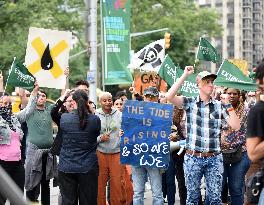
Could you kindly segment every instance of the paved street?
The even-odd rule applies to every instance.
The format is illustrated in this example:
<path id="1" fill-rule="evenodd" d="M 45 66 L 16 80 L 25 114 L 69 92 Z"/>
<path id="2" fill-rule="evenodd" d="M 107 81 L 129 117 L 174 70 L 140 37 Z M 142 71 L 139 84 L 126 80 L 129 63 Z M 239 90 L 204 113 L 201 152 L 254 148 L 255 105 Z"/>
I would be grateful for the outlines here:
<path id="1" fill-rule="evenodd" d="M 52 187 L 51 190 L 51 205 L 57 205 L 58 203 L 58 187 Z M 147 191 L 145 193 L 145 205 L 151 205 L 152 203 L 152 201 L 151 190 L 147 189 Z M 176 201 L 175 205 L 180 205 L 178 193 L 177 191 L 176 196 Z"/>

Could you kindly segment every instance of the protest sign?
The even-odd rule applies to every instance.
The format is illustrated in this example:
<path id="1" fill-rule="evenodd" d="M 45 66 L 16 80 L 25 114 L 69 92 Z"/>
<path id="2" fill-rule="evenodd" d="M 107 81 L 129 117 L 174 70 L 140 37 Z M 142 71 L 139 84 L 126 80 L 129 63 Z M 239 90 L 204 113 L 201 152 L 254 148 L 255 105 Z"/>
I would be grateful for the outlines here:
<path id="1" fill-rule="evenodd" d="M 143 73 L 138 70 L 135 70 L 134 77 L 134 85 L 136 93 L 138 93 L 143 96 L 143 92 L 145 88 L 152 86 L 157 87 L 158 91 L 166 93 L 167 91 L 167 83 L 156 74 L 158 73 L 152 72 L 143 72 Z"/>
<path id="2" fill-rule="evenodd" d="M 34 75 L 36 78 L 40 87 L 56 88 L 61 89 L 65 89 L 66 80 L 66 76 L 64 75 L 64 71 L 68 66 L 69 53 L 70 49 L 70 44 L 72 36 L 71 32 L 60 31 L 40 28 L 30 27 L 29 32 L 27 46 L 25 61 L 25 63 L 30 73 Z"/>
<path id="3" fill-rule="evenodd" d="M 124 135 L 121 138 L 121 146 L 120 144 L 121 152 L 121 164 L 129 164 L 135 166 L 143 166 L 160 168 L 164 168 L 168 167 L 169 159 L 170 147 L 168 138 L 171 131 L 173 108 L 172 104 L 162 104 L 150 102 L 136 101 L 127 100 L 124 106 L 122 118 L 122 130 L 124 131 Z"/>
<path id="4" fill-rule="evenodd" d="M 248 62 L 246 60 L 240 59 L 228 59 L 228 61 L 235 65 L 235 66 L 241 70 L 244 75 L 248 76 Z"/>

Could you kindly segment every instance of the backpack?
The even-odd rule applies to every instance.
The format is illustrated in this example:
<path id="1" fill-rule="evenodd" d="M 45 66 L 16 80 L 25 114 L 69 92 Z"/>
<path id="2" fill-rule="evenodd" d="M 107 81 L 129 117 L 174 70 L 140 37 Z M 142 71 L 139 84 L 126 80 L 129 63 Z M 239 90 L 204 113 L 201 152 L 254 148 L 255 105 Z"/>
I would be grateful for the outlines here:
<path id="1" fill-rule="evenodd" d="M 246 184 L 246 191 L 247 199 L 250 204 L 257 204 L 259 200 L 260 195 L 264 184 L 263 182 L 264 178 L 264 171 L 262 168 L 262 170 L 257 172 L 253 174 L 247 179 Z"/>

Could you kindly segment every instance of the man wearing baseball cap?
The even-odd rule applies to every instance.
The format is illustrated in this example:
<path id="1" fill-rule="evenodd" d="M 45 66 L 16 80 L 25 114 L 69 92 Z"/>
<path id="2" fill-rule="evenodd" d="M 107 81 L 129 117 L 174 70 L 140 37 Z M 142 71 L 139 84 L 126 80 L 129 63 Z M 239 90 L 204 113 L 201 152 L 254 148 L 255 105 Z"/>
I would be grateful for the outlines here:
<path id="1" fill-rule="evenodd" d="M 153 203 L 159 205 L 163 204 L 162 180 L 162 174 L 159 168 L 151 167 L 152 168 L 141 166 L 131 166 L 132 170 L 133 187 L 134 191 L 133 200 L 133 204 L 138 205 L 143 205 L 144 203 L 144 195 L 146 179 L 149 177 L 151 186 L 152 193 Z M 150 86 L 150 87 L 145 88 L 143 93 L 144 97 L 144 101 L 149 102 L 156 102 L 157 104 L 159 97 L 159 92 L 157 88 L 155 87 Z"/>
<path id="2" fill-rule="evenodd" d="M 211 95 L 214 89 L 213 83 L 217 76 L 207 71 L 203 71 L 198 74 L 196 80 L 199 91 L 199 96 L 195 97 L 191 97 L 177 96 L 176 93 L 184 82 L 187 77 L 194 72 L 193 66 L 186 66 L 183 75 L 175 82 L 166 95 L 167 99 L 177 107 L 182 108 L 186 111 L 187 121 L 186 149 L 186 153 L 184 157 L 184 166 L 185 182 L 187 189 L 187 196 L 186 205 L 195 205 L 199 203 L 201 181 L 203 174 L 206 179 L 206 200 L 208 204 L 221 205 L 222 176 L 223 170 L 223 158 L 220 149 L 220 138 L 221 124 L 223 119 L 235 130 L 240 129 L 240 121 L 230 103 L 224 104 L 211 98 Z"/>

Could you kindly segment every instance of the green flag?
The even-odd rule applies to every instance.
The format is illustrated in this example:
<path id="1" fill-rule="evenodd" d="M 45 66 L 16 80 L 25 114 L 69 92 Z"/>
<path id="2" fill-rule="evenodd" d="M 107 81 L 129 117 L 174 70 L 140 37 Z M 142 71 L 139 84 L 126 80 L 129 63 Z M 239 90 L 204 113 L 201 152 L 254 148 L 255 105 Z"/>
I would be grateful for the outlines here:
<path id="1" fill-rule="evenodd" d="M 177 68 L 174 64 L 170 57 L 167 55 L 166 55 L 164 60 L 163 63 L 162 63 L 158 73 L 161 78 L 166 81 L 166 83 L 170 86 L 171 86 L 176 82 L 177 76 Z M 180 69 L 179 67 L 178 69 Z"/>
<path id="2" fill-rule="evenodd" d="M 241 90 L 250 91 L 255 91 L 256 89 L 256 85 L 251 78 L 248 77 L 243 74 L 241 70 L 233 64 L 229 62 L 229 61 L 225 59 L 220 67 L 218 71 L 216 80 L 214 82 L 215 85 L 220 86 L 233 88 Z"/>
<path id="3" fill-rule="evenodd" d="M 199 43 L 198 50 L 197 54 L 196 59 L 208 61 L 211 61 L 215 63 L 220 62 L 222 60 L 220 54 L 218 54 L 217 50 L 205 39 L 201 37 L 200 36 L 200 41 Z"/>
<path id="4" fill-rule="evenodd" d="M 199 95 L 199 91 L 197 86 L 196 81 L 197 74 L 196 73 L 192 73 L 194 74 L 189 75 L 182 85 L 179 91 L 180 94 L 187 97 L 194 97 Z M 177 78 L 180 78 L 181 76 L 184 72 L 182 69 L 178 69 L 177 72 Z"/>
<path id="5" fill-rule="evenodd" d="M 162 79 L 166 81 L 168 85 L 172 86 L 177 79 L 181 77 L 184 71 L 179 67 L 175 66 L 171 58 L 170 58 L 167 54 L 159 70 L 159 75 Z M 187 97 L 197 96 L 199 93 L 198 89 L 196 85 L 196 74 L 193 74 L 189 76 L 188 77 L 184 82 L 179 91 L 180 94 Z"/>
<path id="6" fill-rule="evenodd" d="M 26 67 L 15 58 L 12 64 L 6 84 L 11 86 L 23 88 L 29 90 L 33 90 L 34 86 L 35 80 L 34 76 L 30 73 Z"/>

